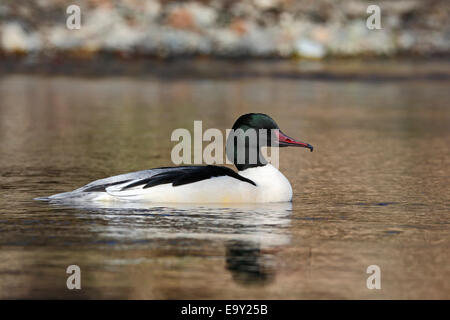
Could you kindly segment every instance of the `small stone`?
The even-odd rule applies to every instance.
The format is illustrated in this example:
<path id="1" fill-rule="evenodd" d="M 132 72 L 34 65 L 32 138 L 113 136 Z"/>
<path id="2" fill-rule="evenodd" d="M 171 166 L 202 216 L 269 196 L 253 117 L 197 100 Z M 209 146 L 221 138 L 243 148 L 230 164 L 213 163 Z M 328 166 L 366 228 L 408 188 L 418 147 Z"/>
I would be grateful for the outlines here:
<path id="1" fill-rule="evenodd" d="M 253 1 L 255 5 L 255 6 L 265 10 L 273 8 L 277 6 L 278 4 L 278 0 L 255 0 Z"/>
<path id="2" fill-rule="evenodd" d="M 195 27 L 194 18 L 192 15 L 190 11 L 183 7 L 177 7 L 171 11 L 168 17 L 168 24 L 172 27 L 178 29 L 194 29 Z"/>
<path id="3" fill-rule="evenodd" d="M 326 54 L 326 51 L 323 45 L 317 42 L 313 41 L 309 39 L 301 39 L 297 41 L 295 48 L 297 54 L 303 57 L 308 58 L 315 59 L 319 59 L 323 58 Z"/>
<path id="4" fill-rule="evenodd" d="M 3 25 L 1 36 L 1 46 L 4 51 L 11 53 L 26 53 L 30 51 L 39 50 L 41 46 L 41 42 L 39 36 L 35 33 L 28 34 L 22 27 L 19 23 L 14 22 Z"/>
<path id="5" fill-rule="evenodd" d="M 401 49 L 407 49 L 411 48 L 414 44 L 415 42 L 415 38 L 411 33 L 407 32 L 403 32 L 398 38 L 398 44 L 399 44 Z"/>
<path id="6" fill-rule="evenodd" d="M 242 19 L 235 19 L 230 25 L 230 29 L 239 35 L 243 35 L 243 34 L 247 33 L 248 29 L 249 29 L 247 23 Z"/>

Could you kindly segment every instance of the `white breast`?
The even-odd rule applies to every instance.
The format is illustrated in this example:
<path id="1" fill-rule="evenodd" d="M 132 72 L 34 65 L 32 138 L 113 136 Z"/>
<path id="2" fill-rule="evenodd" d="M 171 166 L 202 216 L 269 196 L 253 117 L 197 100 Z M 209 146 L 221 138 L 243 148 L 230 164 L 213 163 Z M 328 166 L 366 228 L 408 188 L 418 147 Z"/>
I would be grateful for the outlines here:
<path id="1" fill-rule="evenodd" d="M 239 174 L 255 182 L 256 186 L 244 181 L 227 176 L 216 177 L 189 184 L 174 187 L 170 184 L 164 184 L 145 189 L 140 187 L 123 190 L 121 185 L 114 186 L 107 188 L 107 193 L 114 198 L 122 200 L 137 201 L 144 201 L 166 203 L 253 203 L 276 202 L 287 202 L 292 200 L 292 189 L 290 183 L 283 174 L 270 164 L 265 166 L 247 169 L 239 172 Z"/>
<path id="2" fill-rule="evenodd" d="M 276 168 L 270 164 L 264 166 L 247 169 L 239 172 L 240 175 L 252 180 L 257 184 L 256 192 L 257 196 L 255 202 L 283 202 L 292 201 L 292 188 L 287 178 Z"/>

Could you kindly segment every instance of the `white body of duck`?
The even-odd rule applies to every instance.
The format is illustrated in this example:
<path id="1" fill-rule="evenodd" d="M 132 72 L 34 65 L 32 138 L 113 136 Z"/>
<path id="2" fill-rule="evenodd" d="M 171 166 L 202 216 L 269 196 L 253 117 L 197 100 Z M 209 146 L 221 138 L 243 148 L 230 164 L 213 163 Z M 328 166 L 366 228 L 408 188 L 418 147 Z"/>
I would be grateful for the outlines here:
<path id="1" fill-rule="evenodd" d="M 168 203 L 174 203 L 178 202 L 187 203 L 253 203 L 276 202 L 286 202 L 292 200 L 292 189 L 290 184 L 286 177 L 277 169 L 270 164 L 260 167 L 250 168 L 239 172 L 240 175 L 254 182 L 256 186 L 245 181 L 242 181 L 230 176 L 213 177 L 205 180 L 179 186 L 174 186 L 171 184 L 164 184 L 145 189 L 141 186 L 121 191 L 122 185 L 116 185 L 106 188 L 107 195 L 105 199 L 110 197 L 117 199 L 132 201 L 144 201 Z"/>
<path id="2" fill-rule="evenodd" d="M 144 180 L 143 176 L 147 171 L 147 176 L 152 177 L 151 170 L 121 175 L 95 181 L 79 189 L 69 192 L 57 194 L 40 200 L 103 201 L 121 201 L 167 203 L 215 203 L 219 204 L 234 203 L 253 203 L 288 202 L 292 200 L 292 188 L 287 178 L 276 168 L 270 164 L 247 169 L 239 172 L 239 175 L 252 181 L 255 185 L 227 175 L 207 179 L 174 187 L 171 183 L 161 184 L 145 189 L 143 184 L 131 188 L 123 189 L 129 185 Z M 90 191 L 100 186 L 106 186 L 103 191 Z M 129 179 L 134 175 L 137 179 Z M 126 182 L 120 183 L 121 179 Z"/>

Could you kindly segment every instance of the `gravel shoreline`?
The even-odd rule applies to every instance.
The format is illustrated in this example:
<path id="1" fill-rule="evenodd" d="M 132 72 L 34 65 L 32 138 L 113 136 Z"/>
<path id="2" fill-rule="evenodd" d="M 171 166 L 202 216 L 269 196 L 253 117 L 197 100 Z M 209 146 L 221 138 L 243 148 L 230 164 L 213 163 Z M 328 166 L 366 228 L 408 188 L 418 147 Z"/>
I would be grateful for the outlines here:
<path id="1" fill-rule="evenodd" d="M 448 55 L 450 51 L 450 6 L 447 0 L 421 1 L 417 0 L 377 1 L 381 11 L 381 30 L 371 30 L 365 25 L 368 17 L 367 7 L 374 2 L 362 0 L 303 0 L 297 1 L 277 0 L 221 1 L 179 1 L 153 0 L 143 1 L 83 0 L 74 2 L 81 8 L 81 29 L 72 31 L 66 27 L 67 8 L 74 1 L 58 0 L 39 0 L 35 1 L 7 0 L 0 4 L 0 52 L 3 57 L 31 55 L 38 56 L 67 54 L 84 58 L 89 58 L 105 52 L 125 56 L 150 56 L 162 58 L 187 56 L 279 58 L 305 58 L 318 60 L 331 57 L 351 57 L 366 56 L 387 57 L 401 55 Z"/>

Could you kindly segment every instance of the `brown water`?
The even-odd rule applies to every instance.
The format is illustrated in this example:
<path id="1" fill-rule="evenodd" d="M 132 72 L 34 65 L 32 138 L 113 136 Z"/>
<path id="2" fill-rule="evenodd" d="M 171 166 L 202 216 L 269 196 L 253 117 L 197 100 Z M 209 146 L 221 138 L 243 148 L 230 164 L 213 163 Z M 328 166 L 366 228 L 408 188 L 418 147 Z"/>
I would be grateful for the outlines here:
<path id="1" fill-rule="evenodd" d="M 450 94 L 448 77 L 441 79 L 338 79 L 311 80 L 291 77 L 257 75 L 224 79 L 200 78 L 114 77 L 89 78 L 9 74 L 0 78 L 0 298 L 201 298 L 311 299 L 450 298 L 449 234 L 450 130 Z M 229 128 L 240 114 L 257 111 L 267 113 L 275 119 L 285 133 L 315 145 L 314 153 L 298 149 L 281 149 L 280 169 L 290 180 L 294 190 L 293 205 L 237 206 L 226 208 L 193 206 L 141 207 L 130 208 L 57 205 L 31 200 L 36 197 L 72 190 L 92 180 L 129 171 L 170 165 L 171 133 L 176 128 L 193 129 L 193 120 L 203 120 L 203 128 Z M 66 267 L 72 264 L 80 265 L 83 289 L 71 291 L 66 288 Z M 381 269 L 381 290 L 369 290 L 366 286 L 368 265 L 378 265 Z M 386 73 L 410 71 L 418 66 L 389 64 L 385 68 Z M 449 65 L 443 63 L 436 68 L 449 75 Z"/>

